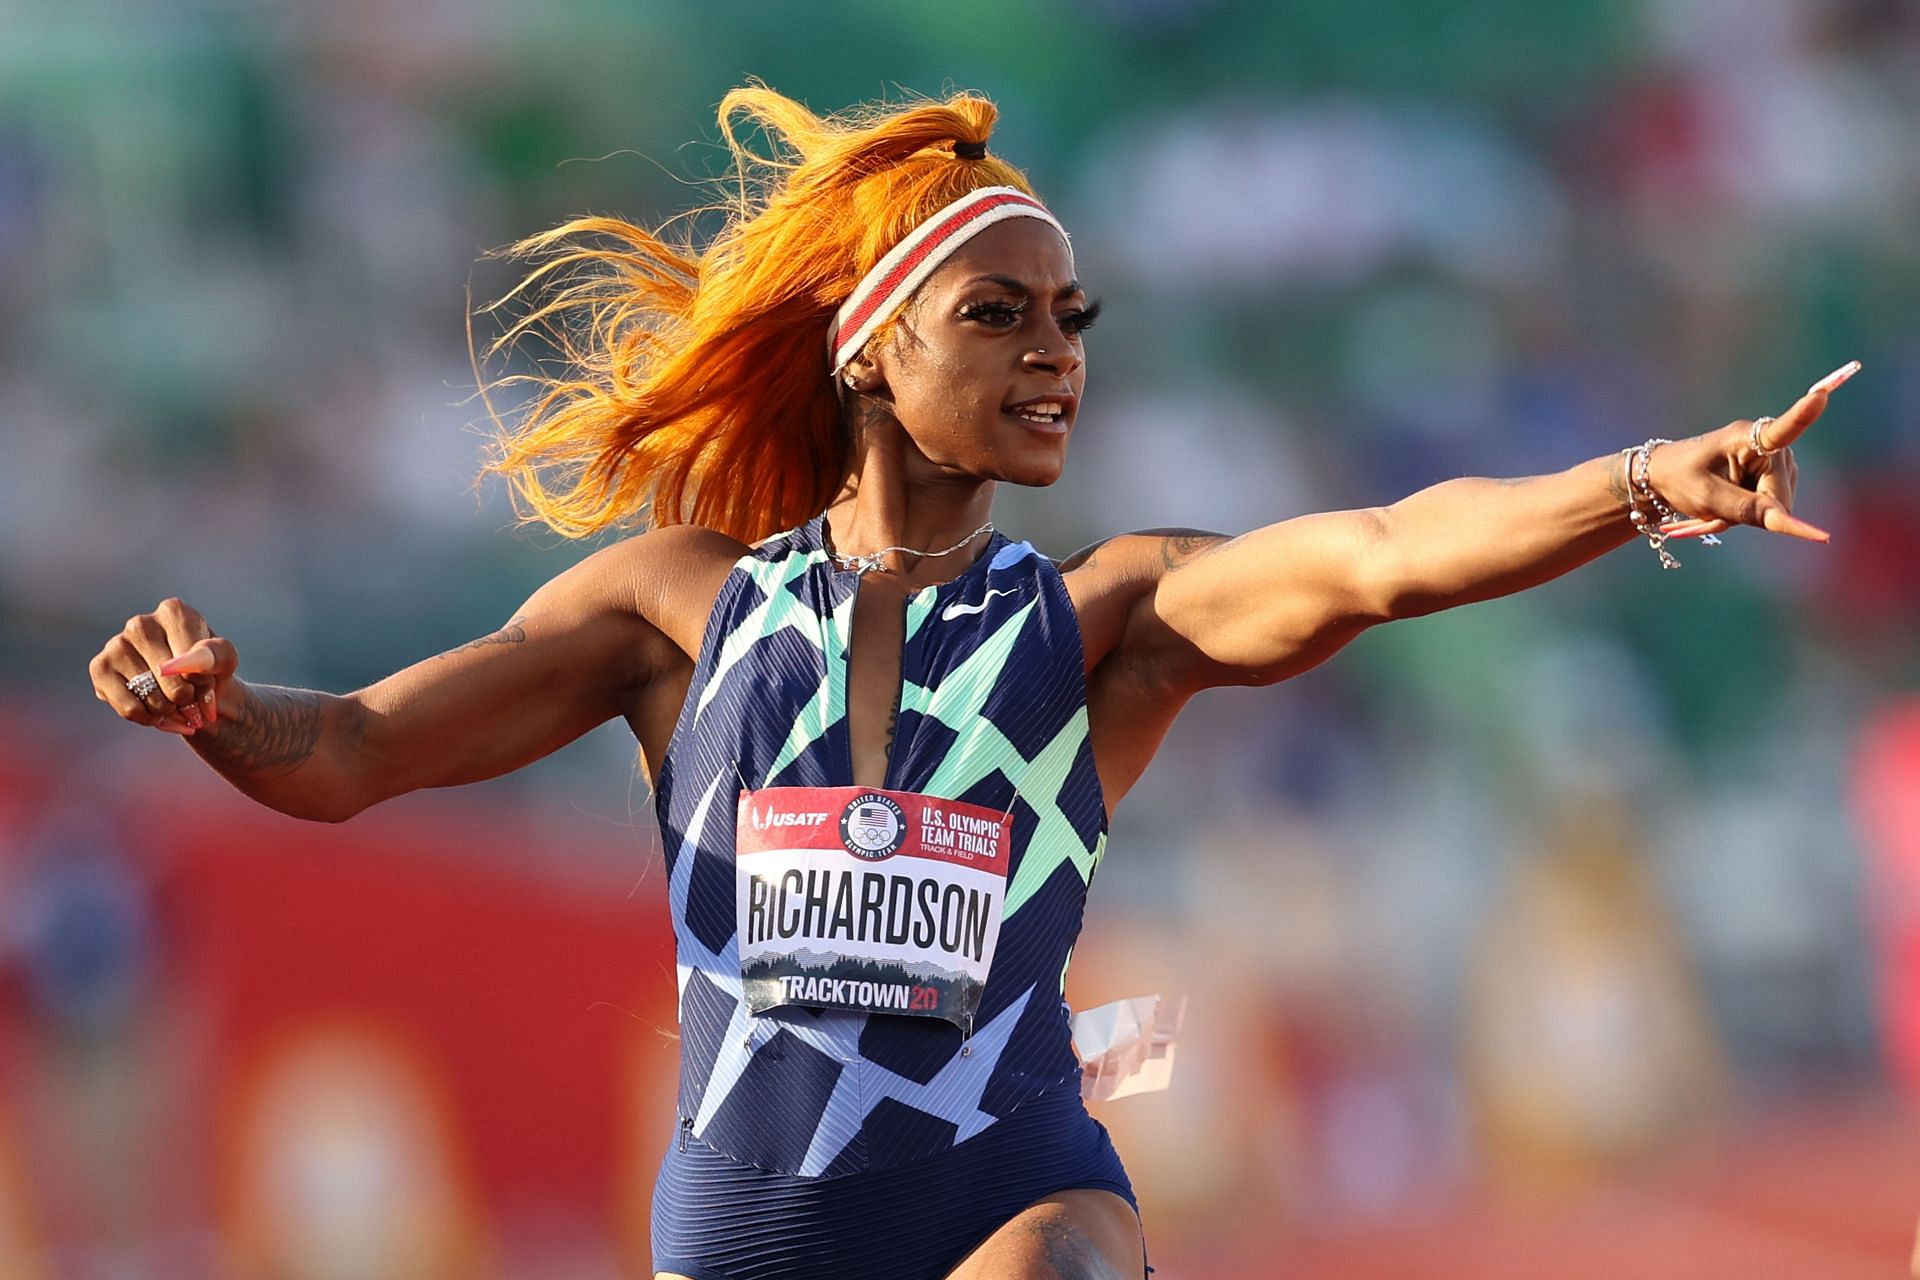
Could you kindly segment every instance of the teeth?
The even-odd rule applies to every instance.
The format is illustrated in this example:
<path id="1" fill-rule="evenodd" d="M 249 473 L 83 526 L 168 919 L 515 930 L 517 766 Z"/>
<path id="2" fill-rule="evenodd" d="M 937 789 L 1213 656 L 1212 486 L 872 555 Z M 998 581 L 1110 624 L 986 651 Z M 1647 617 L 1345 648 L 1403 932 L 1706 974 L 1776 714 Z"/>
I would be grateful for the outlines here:
<path id="1" fill-rule="evenodd" d="M 1044 402 L 1031 405 L 1021 406 L 1011 411 L 1032 421 L 1049 422 L 1061 416 L 1063 409 L 1059 402 Z"/>

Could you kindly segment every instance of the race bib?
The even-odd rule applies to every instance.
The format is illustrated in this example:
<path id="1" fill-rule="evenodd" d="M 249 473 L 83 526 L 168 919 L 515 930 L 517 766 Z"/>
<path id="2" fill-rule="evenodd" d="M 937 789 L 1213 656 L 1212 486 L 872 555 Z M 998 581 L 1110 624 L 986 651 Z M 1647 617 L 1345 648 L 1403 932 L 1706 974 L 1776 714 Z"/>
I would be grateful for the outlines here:
<path id="1" fill-rule="evenodd" d="M 1011 815 L 989 808 L 912 793 L 851 787 L 780 787 L 740 793 L 736 842 L 736 901 L 741 973 L 750 1012 L 788 1005 L 938 1017 L 970 1031 L 998 941 L 1011 846 Z"/>

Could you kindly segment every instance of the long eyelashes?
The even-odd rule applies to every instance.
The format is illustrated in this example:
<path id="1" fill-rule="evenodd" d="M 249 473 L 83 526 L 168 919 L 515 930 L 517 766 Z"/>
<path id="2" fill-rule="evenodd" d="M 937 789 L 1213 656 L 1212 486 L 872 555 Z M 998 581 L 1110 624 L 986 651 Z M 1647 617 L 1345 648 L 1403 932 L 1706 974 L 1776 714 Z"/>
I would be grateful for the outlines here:
<path id="1" fill-rule="evenodd" d="M 1083 333 L 1094 325 L 1103 310 L 1103 302 L 1096 299 L 1080 310 L 1062 317 L 1061 323 L 1066 332 L 1075 335 Z"/>
<path id="2" fill-rule="evenodd" d="M 1031 305 L 1025 301 L 1016 303 L 1008 302 L 988 302 L 968 304 L 959 309 L 961 319 L 980 322 L 993 327 L 1006 328 L 1015 325 Z M 1092 326 L 1101 314 L 1103 304 L 1096 300 L 1082 309 L 1062 315 L 1058 322 L 1065 333 L 1076 337 Z"/>
<path id="3" fill-rule="evenodd" d="M 995 326 L 1006 326 L 1017 322 L 1019 317 L 1028 308 L 1026 303 L 987 302 L 964 305 L 959 313 L 963 319 L 980 321 Z"/>

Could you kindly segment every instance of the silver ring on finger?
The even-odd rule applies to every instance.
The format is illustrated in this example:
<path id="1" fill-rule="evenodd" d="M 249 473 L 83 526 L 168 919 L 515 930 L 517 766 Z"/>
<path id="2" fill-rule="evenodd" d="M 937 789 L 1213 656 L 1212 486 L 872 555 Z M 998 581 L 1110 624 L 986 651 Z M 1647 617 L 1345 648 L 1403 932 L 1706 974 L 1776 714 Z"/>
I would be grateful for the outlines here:
<path id="1" fill-rule="evenodd" d="M 1771 425 L 1776 420 L 1771 416 L 1764 416 L 1752 422 L 1749 434 L 1749 446 L 1761 459 L 1768 459 L 1780 452 L 1780 448 L 1768 448 L 1763 444 L 1762 439 L 1765 428 Z"/>
<path id="2" fill-rule="evenodd" d="M 151 671 L 143 671 L 125 682 L 130 693 L 143 702 L 159 692 L 160 686 L 157 676 Z"/>

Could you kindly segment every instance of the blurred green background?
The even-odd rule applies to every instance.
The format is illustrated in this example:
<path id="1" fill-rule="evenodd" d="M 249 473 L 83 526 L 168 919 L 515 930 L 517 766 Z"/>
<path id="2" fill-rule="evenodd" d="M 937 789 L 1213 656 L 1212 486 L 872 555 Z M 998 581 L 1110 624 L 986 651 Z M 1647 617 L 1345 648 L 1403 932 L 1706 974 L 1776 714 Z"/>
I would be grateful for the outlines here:
<path id="1" fill-rule="evenodd" d="M 1073 232 L 1081 275 L 1106 302 L 1067 478 L 1049 491 L 1002 492 L 996 519 L 1056 558 L 1121 528 L 1176 524 L 1235 531 L 1313 510 L 1385 502 L 1453 474 L 1523 475 L 1780 409 L 1848 358 L 1866 364 L 1800 448 L 1800 512 L 1836 534 L 1827 548 L 1739 531 L 1667 574 L 1638 546 L 1525 596 L 1383 629 L 1281 689 L 1203 695 L 1120 812 L 1068 993 L 1077 1006 L 1154 989 L 1194 993 L 1173 1089 L 1102 1109 L 1143 1192 L 1155 1261 L 1166 1275 L 1730 1275 L 1883 1275 L 1905 1255 L 1919 1185 L 1908 1101 L 1920 1076 L 1919 797 L 1920 477 L 1920 10 L 1904 0 L 1454 0 L 1054 0 L 939 4 L 419 0 L 140 4 L 0 5 L 0 713 L 0 1229 L 0 1269 L 16 1275 L 644 1275 L 644 1183 L 666 1128 L 542 1181 L 507 1149 L 480 1161 L 458 1248 L 349 1254 L 263 1242 L 214 1171 L 163 1177 L 179 1143 L 216 1152 L 234 1121 L 153 1081 L 209 1079 L 208 1054 L 248 1055 L 243 1036 L 143 1031 L 221 984 L 173 963 L 199 943 L 166 897 L 244 807 L 177 742 L 121 724 L 90 697 L 85 663 L 128 616 L 179 594 L 237 643 L 247 678 L 345 691 L 489 629 L 587 548 L 514 525 L 500 488 L 473 485 L 483 442 L 465 316 L 516 278 L 486 251 L 589 210 L 654 224 L 701 203 L 723 164 L 712 109 L 750 75 L 825 111 L 904 92 L 984 91 L 1003 109 L 993 148 L 1024 168 Z M 626 728 L 611 725 L 521 774 L 450 796 L 415 796 L 326 834 L 343 859 L 458 827 L 476 850 L 397 852 L 455 883 L 473 870 L 624 913 L 641 950 L 666 938 L 651 824 Z M 366 1191 L 364 1169 L 297 1156 L 282 1210 Z M 670 968 L 619 977 L 670 1020 Z M 271 866 L 294 824 L 272 821 L 240 851 Z M 650 1032 L 644 1078 L 670 1080 L 672 1043 Z M 556 1008 L 591 1004 L 568 975 Z"/>

